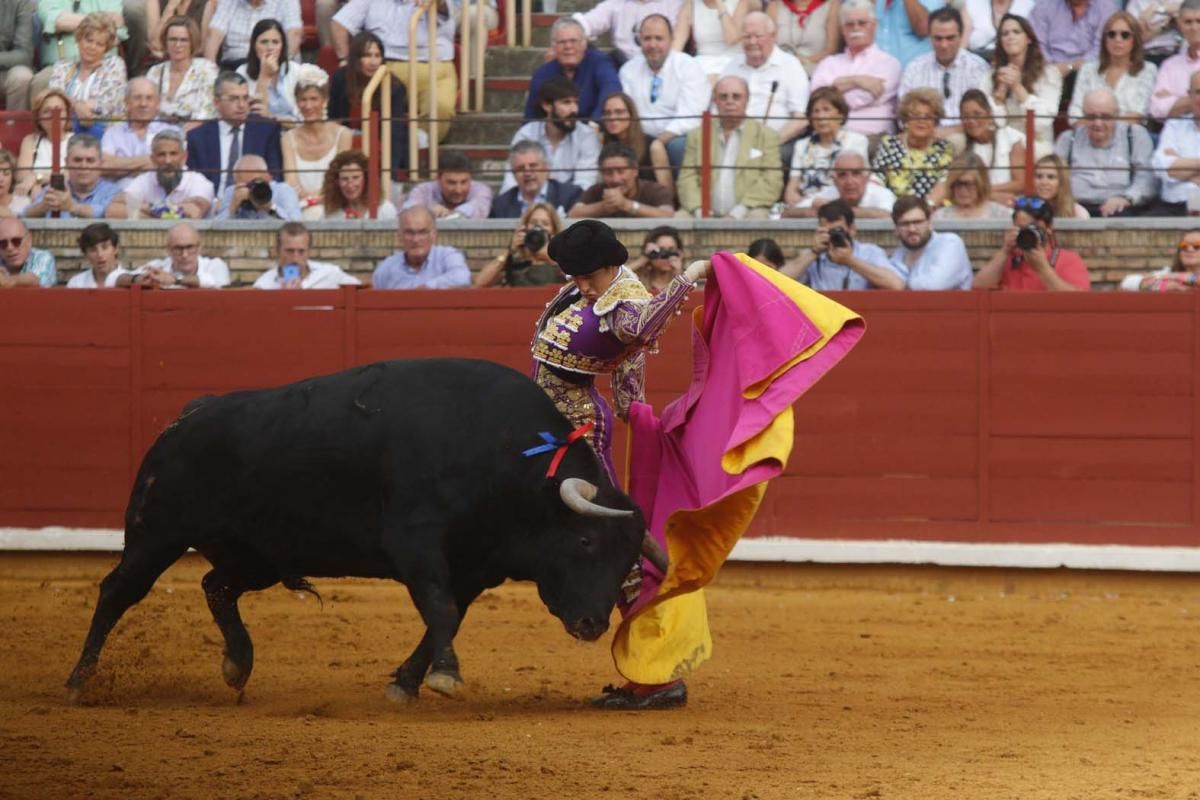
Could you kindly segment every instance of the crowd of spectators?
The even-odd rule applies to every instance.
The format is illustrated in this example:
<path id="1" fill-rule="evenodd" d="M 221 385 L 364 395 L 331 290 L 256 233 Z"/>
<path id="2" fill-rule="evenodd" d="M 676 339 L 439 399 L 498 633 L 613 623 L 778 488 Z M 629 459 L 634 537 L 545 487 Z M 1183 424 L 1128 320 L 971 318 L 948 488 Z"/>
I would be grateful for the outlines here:
<path id="1" fill-rule="evenodd" d="M 308 233 L 299 220 L 377 218 L 398 220 L 401 250 L 377 269 L 376 286 L 464 286 L 473 282 L 463 258 L 435 242 L 440 219 L 518 219 L 511 247 L 475 278 L 476 285 L 522 285 L 551 279 L 545 248 L 526 245 L 528 231 L 554 231 L 569 217 L 704 217 L 761 220 L 817 217 L 815 246 L 789 261 L 763 244 L 762 252 L 791 275 L 818 288 L 963 288 L 979 286 L 1086 288 L 1071 252 L 1055 245 L 1054 218 L 1200 215 L 1200 0 L 1130 0 L 1123 11 L 1110 0 L 911 0 L 902 4 L 869 0 L 606 0 L 554 22 L 544 63 L 534 70 L 498 193 L 461 150 L 443 150 L 435 178 L 370 199 L 369 161 L 354 144 L 363 86 L 382 68 L 394 74 L 393 167 L 407 166 L 407 128 L 400 119 L 411 89 L 420 113 L 435 116 L 438 140 L 453 126 L 458 75 L 452 64 L 461 11 L 455 0 L 331 0 L 318 4 L 318 28 L 340 63 L 334 74 L 302 61 L 299 0 L 11 0 L 0 13 L 0 70 L 7 109 L 32 111 L 33 128 L 15 155 L 0 151 L 0 216 L 7 225 L 20 218 L 279 220 L 281 263 L 260 289 L 335 285 L 352 276 L 307 259 Z M 79 244 L 89 267 L 72 285 L 171 285 L 160 267 L 121 271 L 117 233 L 90 228 Z M 973 280 L 960 269 L 966 250 L 931 225 L 957 220 L 1012 220 L 1004 245 Z M 4 284 L 45 282 L 46 266 L 23 232 L 4 239 Z M 892 218 L 900 245 L 891 257 L 855 238 L 855 219 Z M 683 252 L 678 231 L 661 227 L 636 264 L 650 286 L 672 259 L 649 259 L 650 252 Z M 439 18 L 436 41 L 419 25 L 413 49 L 418 83 L 409 87 L 409 20 L 418 4 Z M 1039 231 L 1036 249 L 1018 247 L 1018 231 Z M 1029 158 L 1034 160 L 1034 193 L 1022 193 Z M 1026 142 L 1026 112 L 1034 113 L 1033 142 Z M 427 96 L 430 69 L 437 73 L 437 96 Z M 611 53 L 593 42 L 610 34 Z"/>

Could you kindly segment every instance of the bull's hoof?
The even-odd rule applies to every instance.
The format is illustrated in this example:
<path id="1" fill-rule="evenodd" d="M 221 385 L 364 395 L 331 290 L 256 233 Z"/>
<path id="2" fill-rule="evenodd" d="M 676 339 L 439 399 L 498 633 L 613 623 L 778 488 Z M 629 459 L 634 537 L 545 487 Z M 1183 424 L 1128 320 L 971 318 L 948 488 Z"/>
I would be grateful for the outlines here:
<path id="1" fill-rule="evenodd" d="M 386 696 L 392 702 L 398 705 L 407 707 L 415 704 L 418 700 L 418 694 L 417 690 L 410 690 L 395 683 L 391 683 L 385 689 Z"/>
<path id="2" fill-rule="evenodd" d="M 225 656 L 222 665 L 222 677 L 227 685 L 241 693 L 245 686 L 250 676 L 250 670 L 244 668 L 227 656 Z"/>
<path id="3" fill-rule="evenodd" d="M 83 696 L 83 690 L 81 686 L 70 686 L 67 691 L 66 700 L 68 705 L 76 706 L 81 704 Z"/>
<path id="4" fill-rule="evenodd" d="M 457 699 L 462 697 L 464 692 L 464 684 L 461 678 L 454 674 L 446 672 L 432 672 L 425 678 L 425 685 L 431 690 L 443 696 Z"/>

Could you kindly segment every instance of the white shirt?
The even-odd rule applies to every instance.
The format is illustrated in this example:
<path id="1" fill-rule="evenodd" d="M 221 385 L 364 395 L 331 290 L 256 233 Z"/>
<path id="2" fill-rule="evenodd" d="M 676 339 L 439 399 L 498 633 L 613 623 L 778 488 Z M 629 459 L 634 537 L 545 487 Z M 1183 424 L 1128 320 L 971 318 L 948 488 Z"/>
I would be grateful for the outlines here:
<path id="1" fill-rule="evenodd" d="M 89 267 L 69 279 L 66 285 L 67 289 L 95 289 L 102 288 L 96 281 L 93 270 Z M 118 279 L 124 275 L 134 275 L 139 274 L 141 270 L 133 270 L 117 265 L 105 278 L 103 288 L 114 288 Z"/>
<path id="2" fill-rule="evenodd" d="M 965 0 L 965 11 L 971 17 L 972 29 L 968 45 L 969 50 L 990 50 L 996 47 L 996 30 L 995 23 L 992 13 L 992 0 Z M 1008 13 L 1028 19 L 1034 5 L 1034 0 L 1012 0 Z"/>
<path id="3" fill-rule="evenodd" d="M 716 172 L 716 179 L 713 187 L 712 202 L 712 210 L 715 216 L 726 216 L 738 203 L 735 189 L 737 156 L 740 148 L 741 131 L 740 127 L 731 132 L 722 145 L 721 161 Z"/>
<path id="4" fill-rule="evenodd" d="M 666 131 L 680 137 L 700 125 L 700 117 L 710 103 L 711 87 L 703 70 L 693 57 L 684 53 L 671 51 L 659 72 L 655 73 L 650 69 L 644 55 L 640 54 L 623 65 L 618 73 L 623 90 L 633 98 L 643 129 L 647 136 L 656 137 Z M 655 92 L 654 80 L 657 74 L 660 84 Z"/>
<path id="5" fill-rule="evenodd" d="M 153 207 L 169 204 L 177 206 L 192 198 L 200 198 L 208 202 L 211 207 L 214 197 L 212 183 L 198 172 L 183 170 L 179 185 L 168 195 L 159 183 L 156 172 L 143 173 L 132 179 L 125 189 L 126 200 L 130 218 L 135 218 L 142 205 L 148 203 Z"/>
<path id="6" fill-rule="evenodd" d="M 520 127 L 511 141 L 513 145 L 523 140 L 537 141 L 547 150 L 549 161 L 548 177 L 563 183 L 573 183 L 585 190 L 597 183 L 598 158 L 600 150 L 600 139 L 591 128 L 582 122 L 577 122 L 575 129 L 555 146 L 548 140 L 545 130 L 550 121 L 537 119 Z M 516 185 L 516 180 L 509 168 L 499 193 L 506 191 Z"/>
<path id="7" fill-rule="evenodd" d="M 251 34 L 256 23 L 264 19 L 278 20 L 285 31 L 302 30 L 303 25 L 299 0 L 264 0 L 260 6 L 255 7 L 245 0 L 225 0 L 218 4 L 209 26 L 224 34 L 221 51 L 218 60 L 226 61 L 247 58 Z"/>
<path id="8" fill-rule="evenodd" d="M 1178 158 L 1200 158 L 1200 129 L 1192 115 L 1167 121 L 1161 133 L 1158 145 L 1153 155 L 1152 164 L 1162 182 L 1160 196 L 1165 202 L 1176 203 L 1187 202 L 1192 191 L 1200 187 L 1200 185 L 1192 181 L 1181 181 L 1168 176 L 1167 170 Z"/>
<path id="9" fill-rule="evenodd" d="M 902 98 L 911 90 L 917 88 L 930 88 L 942 95 L 944 106 L 944 115 L 940 123 L 943 127 L 959 124 L 961 96 L 969 89 L 978 88 L 984 76 L 990 72 L 991 66 L 980 57 L 961 48 L 948 68 L 939 63 L 934 52 L 926 53 L 912 60 L 903 71 L 898 96 Z M 946 97 L 947 87 L 950 93 Z"/>
<path id="10" fill-rule="evenodd" d="M 602 0 L 586 12 L 573 14 L 573 18 L 581 24 L 587 37 L 591 40 L 611 30 L 613 45 L 630 60 L 640 53 L 636 38 L 641 22 L 651 14 L 662 14 L 674 25 L 679 15 L 683 0 Z"/>
<path id="11" fill-rule="evenodd" d="M 890 212 L 895 204 L 896 196 L 887 188 L 873 181 L 869 181 L 862 199 L 856 207 L 878 209 Z M 806 198 L 797 205 L 798 208 L 804 208 L 811 207 L 815 198 L 820 197 L 830 201 L 840 199 L 836 186 L 828 186 L 813 195 Z"/>
<path id="12" fill-rule="evenodd" d="M 806 71 L 798 59 L 776 45 L 765 63 L 755 69 L 746 64 L 744 56 L 731 60 L 722 73 L 722 77 L 730 75 L 741 77 L 749 83 L 750 97 L 745 116 L 762 122 L 764 115 L 769 113 L 772 118 L 764 123 L 778 132 L 788 124 L 793 114 L 803 115 L 806 111 L 809 95 L 809 79 Z"/>
<path id="13" fill-rule="evenodd" d="M 356 277 L 347 273 L 335 264 L 315 261 L 308 261 L 309 273 L 301 280 L 301 289 L 333 289 L 343 285 L 360 285 L 361 281 Z M 253 283 L 253 288 L 267 290 L 277 290 L 282 288 L 283 282 L 279 267 L 275 266 L 266 271 Z"/>
<path id="14" fill-rule="evenodd" d="M 228 286 L 231 282 L 231 276 L 230 271 L 225 261 L 219 258 L 210 258 L 201 256 L 198 261 L 196 275 L 199 281 L 199 288 L 222 288 Z M 139 274 L 147 268 L 154 268 L 170 272 L 175 272 L 172 257 L 152 260 L 135 272 Z M 168 286 L 163 289 L 180 288 L 186 287 Z"/>

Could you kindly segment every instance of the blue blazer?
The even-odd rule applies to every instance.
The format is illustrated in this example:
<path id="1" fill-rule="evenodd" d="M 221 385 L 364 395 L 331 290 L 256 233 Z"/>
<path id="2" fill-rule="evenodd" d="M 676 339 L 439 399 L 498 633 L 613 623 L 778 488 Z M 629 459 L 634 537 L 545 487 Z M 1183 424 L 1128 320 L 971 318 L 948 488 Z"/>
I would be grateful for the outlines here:
<path id="1" fill-rule="evenodd" d="M 190 170 L 200 172 L 213 183 L 214 195 L 218 193 L 222 173 L 226 165 L 222 164 L 219 136 L 219 123 L 211 119 L 187 133 L 187 165 Z M 268 168 L 275 180 L 282 181 L 282 163 L 279 124 L 251 116 L 246 122 L 242 134 L 241 155 L 253 154 L 261 156 L 266 160 Z"/>
<path id="2" fill-rule="evenodd" d="M 582 189 L 577 185 L 569 183 L 565 184 L 549 178 L 545 188 L 546 202 L 550 203 L 556 209 L 561 208 L 565 213 L 575 204 L 582 193 Z M 519 218 L 522 213 L 518 195 L 520 187 L 513 187 L 495 197 L 490 214 L 490 218 Z"/>

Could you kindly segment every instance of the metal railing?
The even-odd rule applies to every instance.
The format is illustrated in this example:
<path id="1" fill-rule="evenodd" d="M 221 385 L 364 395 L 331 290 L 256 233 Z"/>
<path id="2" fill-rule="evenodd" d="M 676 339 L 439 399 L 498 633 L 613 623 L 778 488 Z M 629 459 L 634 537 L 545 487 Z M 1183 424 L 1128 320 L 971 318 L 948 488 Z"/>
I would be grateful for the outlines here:
<path id="1" fill-rule="evenodd" d="M 428 129 L 428 167 L 431 178 L 437 172 L 438 152 L 436 112 L 438 58 L 436 49 L 437 37 L 437 21 L 436 4 L 432 3 L 426 6 L 417 3 L 408 23 L 408 82 L 409 144 L 409 170 L 411 181 L 419 180 L 419 142 L 418 133 L 420 126 L 417 100 L 418 90 L 416 49 L 417 45 L 417 29 L 422 17 L 427 15 L 428 95 L 429 114 Z"/>
<path id="2" fill-rule="evenodd" d="M 462 13 L 463 25 L 460 34 L 460 79 L 459 110 L 464 113 L 472 110 L 483 112 L 484 107 L 485 55 L 488 36 L 485 20 L 486 0 L 476 0 L 474 17 L 471 13 L 471 0 L 463 0 L 463 9 Z M 476 67 L 474 93 L 473 97 L 470 90 L 471 64 Z"/>
<path id="3" fill-rule="evenodd" d="M 365 87 L 362 98 L 362 149 L 369 162 L 367 186 L 370 218 L 376 218 L 381 191 L 380 182 L 382 174 L 382 194 L 390 195 L 391 183 L 392 143 L 391 139 L 392 99 L 392 74 L 386 65 L 379 69 Z M 373 110 L 374 95 L 382 87 L 381 105 L 382 114 Z M 380 124 L 381 119 L 389 121 L 385 126 Z"/>

